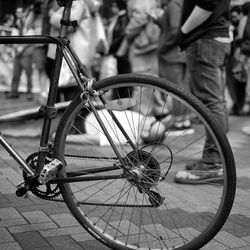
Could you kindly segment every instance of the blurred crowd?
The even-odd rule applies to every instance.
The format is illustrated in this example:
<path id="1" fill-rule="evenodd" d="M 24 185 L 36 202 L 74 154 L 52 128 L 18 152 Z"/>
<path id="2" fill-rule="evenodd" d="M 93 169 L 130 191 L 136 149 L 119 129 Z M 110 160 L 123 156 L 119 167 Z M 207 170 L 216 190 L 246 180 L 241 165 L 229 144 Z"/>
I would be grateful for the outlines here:
<path id="1" fill-rule="evenodd" d="M 79 57 L 95 78 L 100 79 L 113 75 L 133 72 L 163 77 L 188 89 L 189 73 L 187 68 L 185 52 L 180 50 L 176 44 L 176 40 L 181 14 L 183 0 L 147 0 L 143 1 L 133 0 L 111 0 L 108 6 L 104 5 L 102 0 L 77 0 L 73 2 L 72 20 L 77 20 L 79 26 L 74 30 L 69 30 L 69 38 Z M 0 45 L 1 84 L 9 87 L 6 98 L 19 98 L 21 76 L 25 75 L 25 84 L 27 100 L 37 99 L 38 103 L 44 103 L 48 94 L 49 80 L 55 55 L 55 45 L 36 45 Z M 231 24 L 230 28 L 231 50 L 227 58 L 225 70 L 225 79 L 228 91 L 232 100 L 231 115 L 250 115 L 250 48 L 250 20 L 249 16 L 250 4 L 248 2 L 240 6 L 231 6 Z M 60 21 L 62 10 L 55 0 L 48 0 L 46 6 L 42 0 L 35 0 L 31 6 L 17 6 L 15 14 L 6 14 L 0 27 L 1 35 L 48 35 L 55 36 L 59 34 Z M 64 62 L 59 84 L 64 100 L 72 98 L 76 87 L 65 62 Z M 40 89 L 39 94 L 35 97 L 33 89 L 33 76 L 35 71 Z M 147 29 L 151 36 L 141 35 L 141 28 L 150 22 Z M 126 95 L 126 89 L 120 89 L 121 95 Z M 183 126 L 189 126 L 189 121 L 185 121 Z M 143 93 L 146 100 L 148 93 Z M 181 113 L 181 105 L 177 110 Z M 242 49 L 245 44 L 246 50 Z"/>

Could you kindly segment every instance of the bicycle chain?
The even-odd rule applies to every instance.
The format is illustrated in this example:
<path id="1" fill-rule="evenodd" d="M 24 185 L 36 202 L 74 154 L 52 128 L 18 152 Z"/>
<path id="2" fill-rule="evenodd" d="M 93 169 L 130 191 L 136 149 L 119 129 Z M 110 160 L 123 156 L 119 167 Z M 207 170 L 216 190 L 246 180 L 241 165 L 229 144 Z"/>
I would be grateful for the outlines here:
<path id="1" fill-rule="evenodd" d="M 134 205 L 116 204 L 106 204 L 90 202 L 78 202 L 78 204 L 96 206 L 116 207 L 135 207 L 133 208 L 142 207 L 155 207 L 152 205 Z M 65 157 L 72 158 L 81 158 L 91 160 L 89 159 L 95 160 L 99 160 L 101 161 L 105 159 L 108 160 L 116 161 L 119 159 L 115 157 L 97 157 L 93 156 L 89 157 L 85 156 L 79 156 L 66 154 Z M 46 200 L 58 202 L 66 202 L 62 199 L 58 199 L 54 197 L 51 197 L 47 196 L 48 197 L 43 196 L 38 198 Z"/>

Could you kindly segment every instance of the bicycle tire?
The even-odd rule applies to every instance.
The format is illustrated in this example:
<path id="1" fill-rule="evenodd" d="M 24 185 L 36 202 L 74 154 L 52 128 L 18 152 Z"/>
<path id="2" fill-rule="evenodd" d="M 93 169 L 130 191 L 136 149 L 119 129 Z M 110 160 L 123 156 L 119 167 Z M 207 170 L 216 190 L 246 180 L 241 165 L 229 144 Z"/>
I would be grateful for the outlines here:
<path id="1" fill-rule="evenodd" d="M 59 124 L 54 141 L 54 157 L 64 163 L 58 174 L 59 178 L 69 176 L 74 169 L 84 169 L 91 165 L 92 169 L 100 165 L 108 166 L 110 161 L 119 169 L 114 171 L 122 175 L 121 179 L 107 180 L 93 180 L 88 182 L 66 183 L 60 184 L 61 193 L 68 207 L 74 216 L 83 227 L 98 240 L 113 249 L 199 249 L 210 241 L 219 231 L 226 221 L 232 207 L 235 193 L 236 177 L 234 158 L 229 142 L 219 126 L 213 118 L 210 111 L 197 99 L 193 95 L 174 84 L 163 79 L 144 75 L 128 74 L 111 77 L 95 83 L 93 88 L 98 94 L 102 94 L 108 105 L 101 106 L 100 115 L 106 107 L 117 110 L 117 106 L 112 104 L 119 99 L 119 88 L 128 87 L 127 99 L 129 102 L 119 112 L 125 113 L 130 112 L 133 116 L 135 111 L 140 115 L 141 94 L 134 98 L 131 89 L 144 92 L 148 87 L 152 97 L 148 99 L 147 111 L 151 103 L 156 93 L 161 94 L 168 109 L 173 111 L 173 99 L 185 106 L 184 118 L 195 118 L 197 122 L 193 122 L 194 134 L 179 134 L 170 127 L 157 142 L 147 142 L 141 143 L 138 126 L 143 122 L 138 118 L 126 119 L 139 124 L 131 129 L 135 132 L 135 141 L 136 149 L 131 149 L 129 145 L 120 142 L 121 136 L 115 133 L 119 139 L 115 142 L 127 165 L 124 169 L 118 161 L 110 146 L 88 145 L 68 140 L 71 136 L 75 139 L 74 134 L 85 132 L 79 124 L 79 119 L 86 123 L 86 113 L 91 111 L 86 105 L 86 101 L 82 101 L 81 94 L 75 97 L 65 112 Z M 206 133 L 210 133 L 213 137 L 220 156 L 223 169 L 223 178 L 222 183 L 212 183 L 204 181 L 203 186 L 185 185 L 178 184 L 173 181 L 176 171 L 183 169 L 185 162 L 190 159 L 198 159 L 201 155 Z M 100 177 L 99 172 L 91 174 L 89 169 L 84 175 Z M 110 98 L 114 93 L 118 93 L 115 98 Z M 165 106 L 162 110 L 162 118 L 165 111 Z M 147 160 L 147 164 L 143 164 Z"/>

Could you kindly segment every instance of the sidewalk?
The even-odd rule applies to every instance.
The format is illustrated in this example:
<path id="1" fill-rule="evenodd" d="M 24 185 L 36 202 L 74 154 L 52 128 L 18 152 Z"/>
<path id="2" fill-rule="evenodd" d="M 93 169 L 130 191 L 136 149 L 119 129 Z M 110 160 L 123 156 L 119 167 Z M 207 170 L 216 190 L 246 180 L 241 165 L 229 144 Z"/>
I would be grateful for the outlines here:
<path id="1" fill-rule="evenodd" d="M 59 250 L 68 249 L 83 249 L 102 250 L 107 248 L 92 237 L 82 228 L 70 213 L 64 203 L 60 203 L 41 200 L 32 196 L 27 199 L 17 197 L 15 194 L 16 189 L 15 186 L 22 181 L 21 172 L 17 164 L 9 156 L 0 146 L 0 249 L 61 249 Z M 228 249 L 250 250 L 250 162 L 249 158 L 250 150 L 250 137 L 246 136 L 241 133 L 241 127 L 250 124 L 250 117 L 230 117 L 230 131 L 228 136 L 234 152 L 236 162 L 238 179 L 236 197 L 234 205 L 230 216 L 226 224 L 216 238 L 219 243 L 217 250 Z M 8 138 L 9 142 L 14 145 L 18 152 L 25 157 L 30 153 L 36 151 L 38 146 L 38 139 L 30 139 L 24 138 L 20 139 L 14 138 Z M 202 249 L 206 250 L 215 250 L 208 245 Z M 7 102 L 1 99 L 0 105 L 3 106 Z"/>

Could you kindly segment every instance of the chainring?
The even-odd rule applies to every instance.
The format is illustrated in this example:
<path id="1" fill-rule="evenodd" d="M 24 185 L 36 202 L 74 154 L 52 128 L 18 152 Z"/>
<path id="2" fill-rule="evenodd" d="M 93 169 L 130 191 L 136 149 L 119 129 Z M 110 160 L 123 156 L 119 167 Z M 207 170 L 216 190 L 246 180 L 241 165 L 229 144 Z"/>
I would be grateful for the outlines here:
<path id="1" fill-rule="evenodd" d="M 41 185 L 36 187 L 32 187 L 32 185 L 29 190 L 36 196 L 42 199 L 51 200 L 55 199 L 57 197 L 61 194 L 60 191 L 59 186 L 56 184 L 44 184 L 46 185 Z M 26 160 L 27 164 L 33 169 L 35 170 L 37 166 L 38 154 L 38 152 L 35 152 L 28 156 Z M 23 177 L 25 182 L 28 181 L 28 177 L 26 172 L 23 172 Z M 45 164 L 47 164 L 51 161 L 53 161 L 48 157 L 46 157 L 45 160 Z"/>

